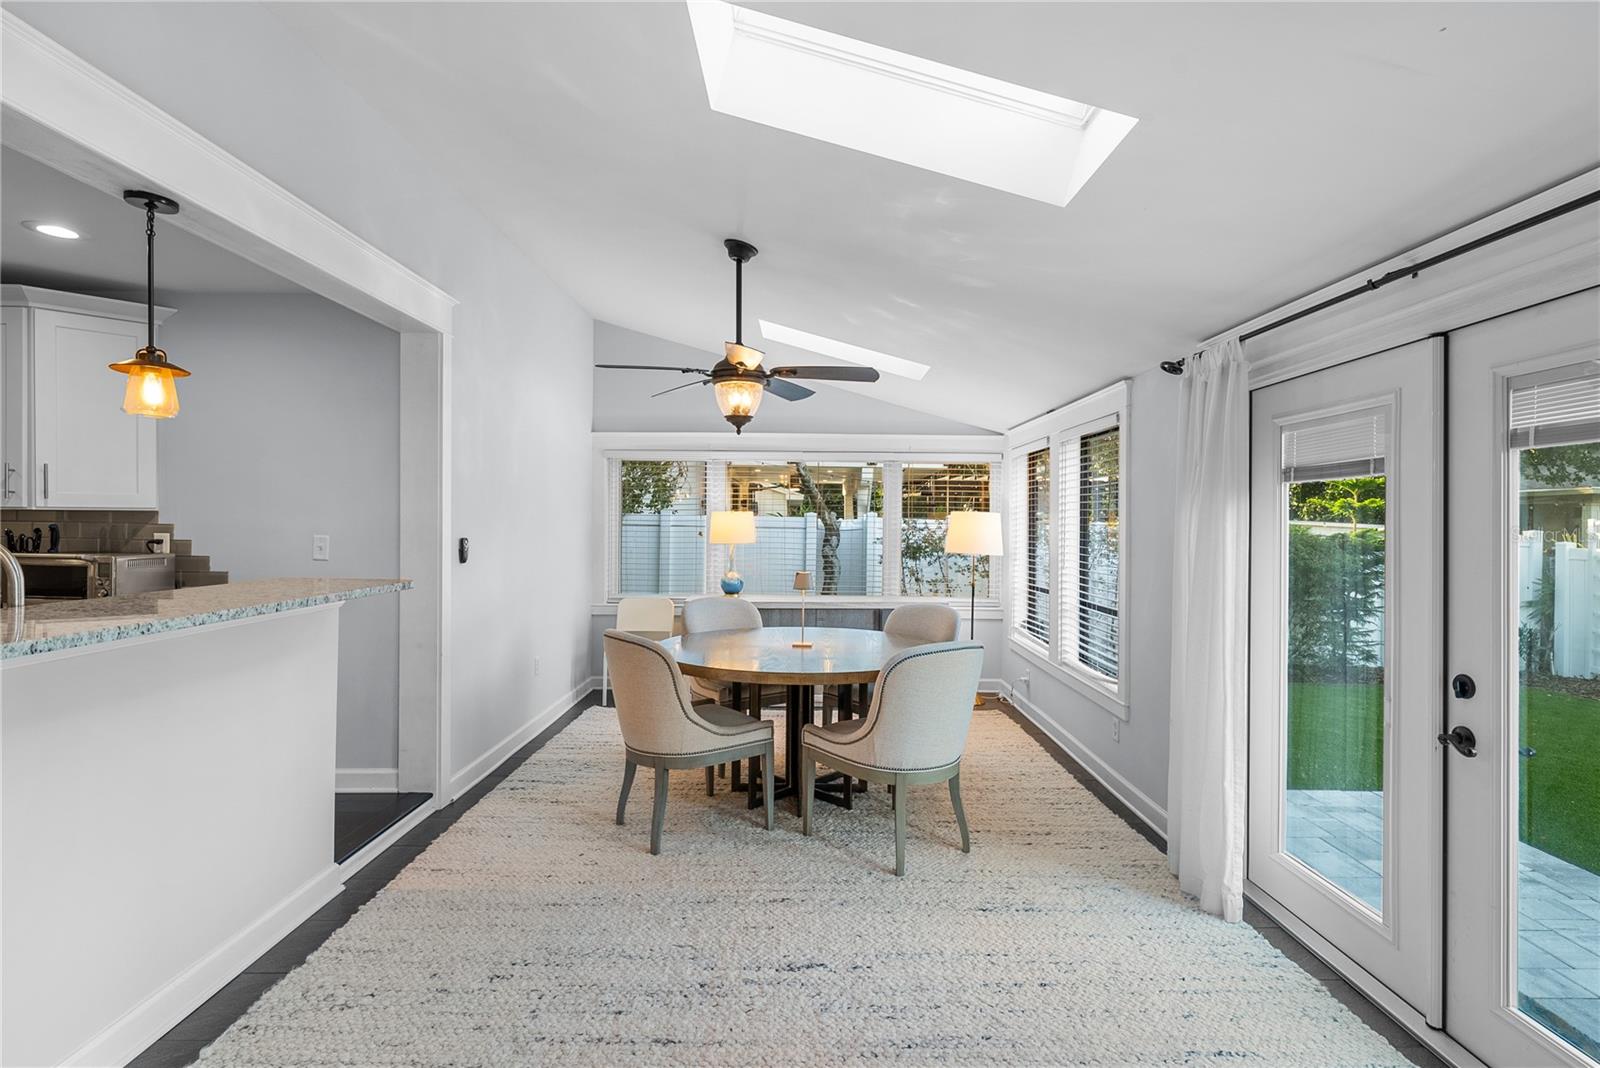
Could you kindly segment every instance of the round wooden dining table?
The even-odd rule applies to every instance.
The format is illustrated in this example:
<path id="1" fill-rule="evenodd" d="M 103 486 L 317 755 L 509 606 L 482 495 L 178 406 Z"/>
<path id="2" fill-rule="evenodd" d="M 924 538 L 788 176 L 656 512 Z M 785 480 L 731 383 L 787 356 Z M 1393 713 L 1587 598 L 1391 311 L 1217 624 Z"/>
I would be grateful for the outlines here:
<path id="1" fill-rule="evenodd" d="M 802 725 L 813 720 L 816 686 L 838 685 L 840 718 L 854 714 L 856 690 L 876 681 L 880 669 L 893 656 L 920 643 L 873 630 L 807 627 L 803 634 L 809 648 L 797 648 L 802 633 L 798 627 L 766 627 L 751 629 L 697 632 L 668 638 L 660 643 L 676 659 L 683 674 L 731 684 L 733 707 L 759 718 L 762 686 L 782 686 L 786 689 L 785 720 L 786 759 L 783 776 L 778 777 L 776 797 L 795 796 L 798 810 L 798 758 Z M 817 798 L 848 806 L 852 795 L 851 781 L 836 774 L 818 778 Z M 756 804 L 755 791 L 751 791 L 751 807 Z"/>

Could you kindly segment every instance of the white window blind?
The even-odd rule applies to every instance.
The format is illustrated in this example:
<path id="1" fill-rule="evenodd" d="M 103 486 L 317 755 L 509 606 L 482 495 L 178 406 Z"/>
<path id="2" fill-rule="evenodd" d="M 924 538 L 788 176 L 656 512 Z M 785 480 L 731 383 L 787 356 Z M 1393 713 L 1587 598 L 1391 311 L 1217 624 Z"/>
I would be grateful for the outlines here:
<path id="1" fill-rule="evenodd" d="M 1541 381 L 1537 378 L 1513 386 L 1510 395 L 1510 447 L 1516 449 L 1575 444 L 1600 441 L 1600 379 L 1589 366 L 1584 366 L 1581 377 L 1571 377 L 1574 368 L 1561 369 L 1568 377 Z"/>
<path id="2" fill-rule="evenodd" d="M 1015 630 L 1023 636 L 1049 647 L 1051 640 L 1051 618 L 1050 603 L 1052 550 L 1051 545 L 1050 448 L 1046 445 L 1018 455 L 1011 541 L 1018 547 L 1014 555 L 1015 578 L 1013 595 Z"/>
<path id="3" fill-rule="evenodd" d="M 1076 480 L 1076 595 L 1075 648 L 1068 652 L 1079 663 L 1113 680 L 1119 675 L 1120 493 L 1120 428 L 1113 428 L 1079 438 L 1071 474 Z"/>
<path id="4" fill-rule="evenodd" d="M 946 554 L 943 548 L 949 513 L 959 511 L 990 511 L 991 469 L 988 463 L 910 463 L 901 466 L 901 492 L 900 589 L 904 595 L 945 597 L 969 596 L 974 560 L 966 556 Z M 977 598 L 984 599 L 991 597 L 990 558 L 981 556 L 975 560 Z"/>
<path id="5" fill-rule="evenodd" d="M 883 592 L 882 470 L 878 464 L 822 464 L 799 461 L 728 464 L 729 507 L 756 512 L 757 542 L 737 547 L 736 563 L 747 594 L 791 594 L 795 571 L 807 570 L 813 572 L 813 594 L 875 597 Z"/>
<path id="6" fill-rule="evenodd" d="M 706 563 L 706 463 L 694 460 L 641 460 L 615 459 L 610 462 L 609 515 L 608 543 L 611 555 L 612 595 L 696 595 L 704 590 Z"/>
<path id="7" fill-rule="evenodd" d="M 1282 464 L 1284 481 L 1290 483 L 1323 481 L 1384 475 L 1388 440 L 1388 408 L 1342 414 L 1293 425 L 1282 430 Z"/>

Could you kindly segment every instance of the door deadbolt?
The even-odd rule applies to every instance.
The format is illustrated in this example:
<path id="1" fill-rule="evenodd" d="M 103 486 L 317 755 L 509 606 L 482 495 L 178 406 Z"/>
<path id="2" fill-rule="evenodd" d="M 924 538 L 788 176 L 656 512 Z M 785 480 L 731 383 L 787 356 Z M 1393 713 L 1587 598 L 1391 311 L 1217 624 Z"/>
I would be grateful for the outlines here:
<path id="1" fill-rule="evenodd" d="M 1476 692 L 1475 681 L 1467 674 L 1458 674 L 1452 679 L 1451 686 L 1453 694 L 1457 699 L 1469 699 L 1474 697 Z"/>

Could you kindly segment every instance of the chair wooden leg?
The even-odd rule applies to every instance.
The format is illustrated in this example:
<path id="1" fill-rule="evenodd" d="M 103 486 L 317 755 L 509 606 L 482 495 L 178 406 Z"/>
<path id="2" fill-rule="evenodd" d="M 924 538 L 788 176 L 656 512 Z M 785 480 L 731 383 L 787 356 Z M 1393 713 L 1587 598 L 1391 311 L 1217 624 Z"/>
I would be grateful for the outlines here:
<path id="1" fill-rule="evenodd" d="M 637 766 L 633 761 L 627 760 L 625 767 L 624 775 L 616 813 L 616 822 L 619 826 L 624 824 L 625 809 L 631 790 Z"/>
<path id="2" fill-rule="evenodd" d="M 905 873 L 905 853 L 909 800 L 902 777 L 897 775 L 894 787 L 895 842 L 896 848 L 895 875 L 902 877 Z"/>
<path id="3" fill-rule="evenodd" d="M 719 777 L 726 779 L 728 775 L 728 765 L 724 763 L 717 766 Z"/>
<path id="4" fill-rule="evenodd" d="M 705 768 L 705 778 L 706 792 L 707 796 L 715 796 L 715 767 L 708 764 Z"/>
<path id="5" fill-rule="evenodd" d="M 960 793 L 959 771 L 949 781 L 949 787 L 953 806 L 961 835 L 962 849 L 963 853 L 970 853 L 970 839 L 968 826 Z"/>
<path id="6" fill-rule="evenodd" d="M 808 837 L 811 833 L 815 786 L 815 762 L 810 754 L 802 746 L 800 766 L 800 794 L 799 798 L 802 818 L 802 834 Z"/>
<path id="7" fill-rule="evenodd" d="M 764 774 L 764 796 L 766 823 L 766 830 L 774 830 L 775 759 L 773 751 L 769 749 L 762 762 Z"/>
<path id="8" fill-rule="evenodd" d="M 660 851 L 660 842 L 667 800 L 669 773 L 668 769 L 659 767 L 655 769 L 655 793 L 651 827 L 650 850 L 651 855 L 658 855 Z"/>
<path id="9" fill-rule="evenodd" d="M 741 772 L 742 766 L 742 762 L 738 760 L 732 761 L 731 782 L 731 790 L 738 791 L 743 789 Z"/>

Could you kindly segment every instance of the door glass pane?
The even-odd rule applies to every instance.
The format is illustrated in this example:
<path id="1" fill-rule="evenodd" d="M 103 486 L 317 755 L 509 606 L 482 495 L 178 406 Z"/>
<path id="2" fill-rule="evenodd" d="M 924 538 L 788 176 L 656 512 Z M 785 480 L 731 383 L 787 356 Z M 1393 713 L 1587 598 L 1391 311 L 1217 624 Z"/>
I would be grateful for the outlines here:
<path id="1" fill-rule="evenodd" d="M 1381 914 L 1383 897 L 1386 514 L 1387 479 L 1382 472 L 1382 435 L 1369 428 L 1365 434 L 1367 455 L 1358 468 L 1347 445 L 1335 451 L 1326 439 L 1296 442 L 1285 434 L 1285 492 L 1287 496 L 1287 590 L 1284 850 L 1360 903 Z M 1359 440 L 1345 421 L 1333 436 Z M 1305 474 L 1351 476 L 1307 479 Z"/>
<path id="2" fill-rule="evenodd" d="M 1515 557 L 1518 577 L 1516 796 L 1518 822 L 1516 900 L 1517 945 L 1515 986 L 1520 1010 L 1590 1056 L 1600 1060 L 1600 443 L 1578 443 L 1517 449 L 1519 534 Z"/>

